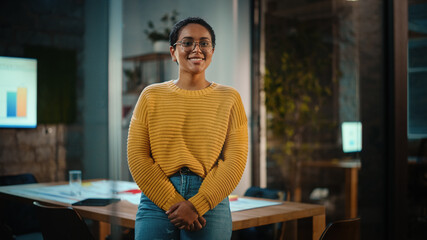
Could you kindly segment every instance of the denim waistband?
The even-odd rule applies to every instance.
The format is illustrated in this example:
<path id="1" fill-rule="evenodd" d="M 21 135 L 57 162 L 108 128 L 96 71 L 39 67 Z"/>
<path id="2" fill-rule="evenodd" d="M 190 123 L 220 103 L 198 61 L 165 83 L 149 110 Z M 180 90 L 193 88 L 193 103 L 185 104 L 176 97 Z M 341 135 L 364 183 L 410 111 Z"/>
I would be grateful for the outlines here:
<path id="1" fill-rule="evenodd" d="M 180 169 L 170 177 L 178 176 L 187 175 L 193 175 L 197 176 L 198 175 L 193 172 L 187 167 L 184 167 Z"/>

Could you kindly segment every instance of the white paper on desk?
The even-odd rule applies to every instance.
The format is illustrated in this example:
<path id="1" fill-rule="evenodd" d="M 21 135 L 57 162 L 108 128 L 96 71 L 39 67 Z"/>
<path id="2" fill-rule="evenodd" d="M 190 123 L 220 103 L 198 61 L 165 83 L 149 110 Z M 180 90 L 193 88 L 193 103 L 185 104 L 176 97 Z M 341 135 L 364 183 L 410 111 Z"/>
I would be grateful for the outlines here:
<path id="1" fill-rule="evenodd" d="M 96 182 L 91 182 L 91 184 L 90 188 L 92 192 L 96 192 L 100 194 L 107 194 L 114 195 L 111 197 L 119 198 L 122 200 L 126 200 L 133 204 L 138 205 L 140 201 L 140 193 L 136 194 L 128 193 L 119 193 L 121 192 L 129 190 L 138 189 L 140 189 L 139 188 L 135 182 L 119 181 L 98 181 Z"/>
<path id="2" fill-rule="evenodd" d="M 265 200 L 259 200 L 244 198 L 238 198 L 238 200 L 232 201 L 230 201 L 230 208 L 231 212 L 233 212 L 251 209 L 269 206 L 278 205 L 282 204 L 281 202 L 277 202 Z"/>
<path id="3" fill-rule="evenodd" d="M 141 196 L 140 192 L 139 194 L 128 194 L 124 193 L 122 194 L 118 194 L 118 196 L 119 196 L 121 200 L 125 200 L 133 204 L 138 205 L 139 205 L 140 201 L 140 196 Z"/>
<path id="4" fill-rule="evenodd" d="M 9 192 L 14 193 L 30 197 L 51 200 L 70 204 L 83 199 L 82 196 L 73 196 L 71 195 L 71 191 L 68 185 L 57 185 L 59 186 L 40 187 L 36 188 L 20 189 L 10 189 Z"/>
<path id="5" fill-rule="evenodd" d="M 139 203 L 140 194 L 118 194 L 118 192 L 134 189 L 138 189 L 137 184 L 133 182 L 117 181 L 113 181 L 106 180 L 102 181 L 99 181 L 84 183 L 81 189 L 81 194 L 76 196 L 71 194 L 71 190 L 69 185 L 60 185 L 40 187 L 35 188 L 19 189 L 10 189 L 9 192 L 16 193 L 31 197 L 35 197 L 45 199 L 71 204 L 78 201 L 88 198 L 120 198 L 128 201 L 135 204 Z M 129 195 L 135 195 L 133 196 L 127 196 Z"/>

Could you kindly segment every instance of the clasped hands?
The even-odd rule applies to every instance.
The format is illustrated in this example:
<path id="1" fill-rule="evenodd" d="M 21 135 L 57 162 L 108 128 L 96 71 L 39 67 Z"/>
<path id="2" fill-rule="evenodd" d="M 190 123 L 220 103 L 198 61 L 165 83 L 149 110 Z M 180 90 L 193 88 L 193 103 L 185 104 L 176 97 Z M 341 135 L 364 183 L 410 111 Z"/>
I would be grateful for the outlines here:
<path id="1" fill-rule="evenodd" d="M 182 201 L 171 206 L 167 212 L 168 218 L 176 227 L 180 229 L 184 229 L 190 231 L 197 231 L 203 228 L 206 224 L 206 219 L 198 215 L 197 211 L 191 202 L 187 201 Z"/>

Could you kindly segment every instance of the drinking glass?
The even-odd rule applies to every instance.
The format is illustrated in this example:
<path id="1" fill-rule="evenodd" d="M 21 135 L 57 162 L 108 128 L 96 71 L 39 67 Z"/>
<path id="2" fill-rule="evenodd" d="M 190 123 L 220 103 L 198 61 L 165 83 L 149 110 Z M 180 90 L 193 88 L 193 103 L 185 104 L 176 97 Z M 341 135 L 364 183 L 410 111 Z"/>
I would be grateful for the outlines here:
<path id="1" fill-rule="evenodd" d="M 70 191 L 71 195 L 76 196 L 82 195 L 81 194 L 82 178 L 82 174 L 81 170 L 70 170 L 69 173 L 69 181 Z"/>

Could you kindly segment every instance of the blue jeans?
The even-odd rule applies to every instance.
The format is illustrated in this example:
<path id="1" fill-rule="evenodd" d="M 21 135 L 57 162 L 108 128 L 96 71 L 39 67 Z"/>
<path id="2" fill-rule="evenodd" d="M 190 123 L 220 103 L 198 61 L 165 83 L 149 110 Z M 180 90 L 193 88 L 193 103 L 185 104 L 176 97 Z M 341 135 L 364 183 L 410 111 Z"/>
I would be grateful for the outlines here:
<path id="1" fill-rule="evenodd" d="M 149 240 L 164 239 L 173 239 L 177 240 L 182 239 L 200 239 L 207 240 L 212 239 L 217 240 L 230 239 L 232 232 L 232 223 L 228 197 L 226 198 L 213 209 L 204 214 L 203 216 L 206 220 L 206 226 L 199 231 L 193 232 L 178 229 L 172 224 L 165 213 L 165 211 L 156 205 L 146 196 L 142 192 L 141 198 L 136 217 L 135 228 L 135 240 L 141 240 L 145 239 Z M 170 177 L 170 180 L 177 190 L 185 199 L 189 199 L 197 193 L 203 180 L 202 178 L 192 173 L 188 174 L 183 174 L 177 173 Z"/>

